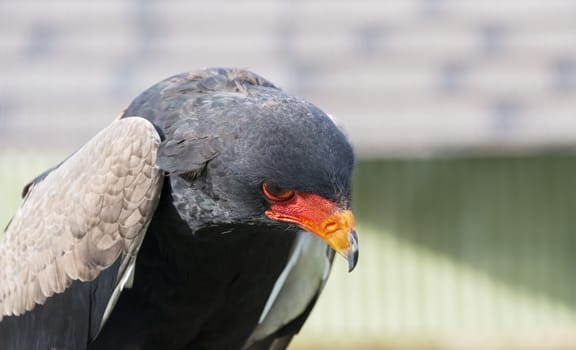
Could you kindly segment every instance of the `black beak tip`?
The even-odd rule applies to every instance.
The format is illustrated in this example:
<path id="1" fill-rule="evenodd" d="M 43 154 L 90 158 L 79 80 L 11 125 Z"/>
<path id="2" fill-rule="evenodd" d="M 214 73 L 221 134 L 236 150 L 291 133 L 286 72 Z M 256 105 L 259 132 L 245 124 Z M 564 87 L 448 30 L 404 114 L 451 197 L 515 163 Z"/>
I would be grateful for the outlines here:
<path id="1" fill-rule="evenodd" d="M 358 251 L 356 251 L 348 255 L 348 268 L 349 266 L 348 272 L 352 272 L 357 264 L 359 254 Z"/>
<path id="2" fill-rule="evenodd" d="M 349 268 L 348 272 L 352 272 L 357 264 L 359 256 L 359 251 L 358 240 L 356 232 L 352 232 L 350 236 L 351 250 L 347 253 L 348 267 Z"/>

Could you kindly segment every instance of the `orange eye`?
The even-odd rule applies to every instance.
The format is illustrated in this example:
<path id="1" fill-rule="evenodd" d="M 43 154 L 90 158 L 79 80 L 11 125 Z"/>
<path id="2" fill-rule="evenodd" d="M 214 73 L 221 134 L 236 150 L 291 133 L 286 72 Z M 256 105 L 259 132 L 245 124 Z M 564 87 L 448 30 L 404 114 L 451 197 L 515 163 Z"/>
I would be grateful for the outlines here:
<path id="1" fill-rule="evenodd" d="M 262 190 L 264 194 L 269 200 L 276 201 L 286 201 L 294 197 L 295 192 L 293 190 L 283 189 L 273 183 L 263 182 L 262 186 Z"/>

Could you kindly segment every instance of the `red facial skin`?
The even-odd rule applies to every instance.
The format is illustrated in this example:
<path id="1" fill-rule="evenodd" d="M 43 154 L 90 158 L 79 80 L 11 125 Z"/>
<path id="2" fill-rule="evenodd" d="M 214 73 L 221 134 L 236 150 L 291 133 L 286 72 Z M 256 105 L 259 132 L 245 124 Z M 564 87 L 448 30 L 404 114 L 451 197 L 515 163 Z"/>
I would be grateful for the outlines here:
<path id="1" fill-rule="evenodd" d="M 270 202 L 269 210 L 265 212 L 266 216 L 273 220 L 295 224 L 326 241 L 334 250 L 347 258 L 354 248 L 352 242 L 352 235 L 355 240 L 355 226 L 354 217 L 352 211 L 348 209 L 339 208 L 335 203 L 318 195 L 295 191 L 284 191 L 272 194 L 263 185 L 263 191 Z"/>

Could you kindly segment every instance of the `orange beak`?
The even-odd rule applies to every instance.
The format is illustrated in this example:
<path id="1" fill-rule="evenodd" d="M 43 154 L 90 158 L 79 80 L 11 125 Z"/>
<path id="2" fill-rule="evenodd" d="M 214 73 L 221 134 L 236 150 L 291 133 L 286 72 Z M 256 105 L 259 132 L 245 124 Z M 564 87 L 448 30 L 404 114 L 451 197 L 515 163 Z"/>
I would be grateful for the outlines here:
<path id="1" fill-rule="evenodd" d="M 288 201 L 271 202 L 270 207 L 265 213 L 270 219 L 282 222 L 286 222 L 295 224 L 307 231 L 321 238 L 338 253 L 348 260 L 349 271 L 352 271 L 356 265 L 358 260 L 358 241 L 355 226 L 354 216 L 351 210 L 339 208 L 335 203 L 317 195 L 305 193 L 296 192 L 294 196 Z"/>

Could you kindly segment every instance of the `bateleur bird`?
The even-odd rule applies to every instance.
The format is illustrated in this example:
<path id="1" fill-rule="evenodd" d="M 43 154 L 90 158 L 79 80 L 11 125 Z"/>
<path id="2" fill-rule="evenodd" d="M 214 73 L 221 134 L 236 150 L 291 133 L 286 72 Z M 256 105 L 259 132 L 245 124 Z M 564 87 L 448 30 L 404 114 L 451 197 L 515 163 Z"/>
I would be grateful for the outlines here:
<path id="1" fill-rule="evenodd" d="M 70 349 L 284 349 L 305 321 L 326 281 L 335 251 L 346 258 L 351 271 L 358 259 L 358 244 L 350 201 L 350 185 L 354 159 L 352 147 L 331 118 L 310 103 L 285 93 L 263 78 L 249 71 L 217 68 L 176 75 L 153 86 L 137 97 L 120 117 L 62 163 L 39 176 L 26 187 L 24 202 L 7 228 L 0 250 L 0 350 Z"/>

